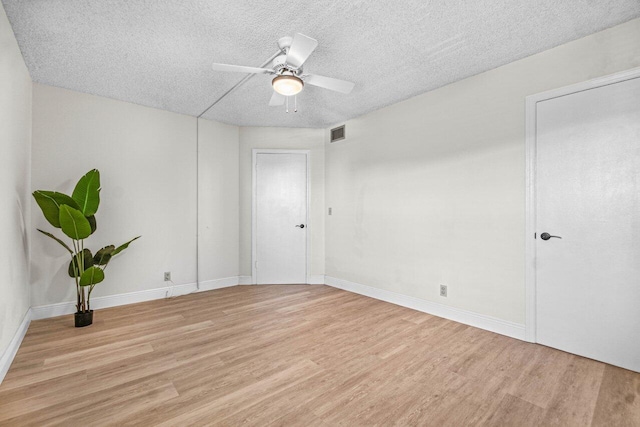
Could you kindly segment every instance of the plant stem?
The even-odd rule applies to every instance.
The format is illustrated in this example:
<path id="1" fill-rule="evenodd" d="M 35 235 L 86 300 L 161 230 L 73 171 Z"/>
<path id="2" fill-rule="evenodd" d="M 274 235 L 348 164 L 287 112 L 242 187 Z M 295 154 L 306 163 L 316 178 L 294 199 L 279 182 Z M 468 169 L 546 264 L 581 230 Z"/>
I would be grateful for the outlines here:
<path id="1" fill-rule="evenodd" d="M 94 287 L 95 287 L 95 284 L 89 287 L 87 299 L 87 307 L 89 311 L 90 309 L 90 297 Z"/>
<path id="2" fill-rule="evenodd" d="M 77 311 L 80 312 L 81 310 L 81 299 L 80 295 L 79 274 L 79 262 L 77 256 L 78 252 L 78 248 L 75 240 L 72 240 L 72 242 L 75 254 L 72 255 L 72 265 L 74 273 L 74 278 L 76 283 L 77 299 Z"/>
<path id="3" fill-rule="evenodd" d="M 84 260 L 84 244 L 83 240 L 80 240 L 79 244 L 82 255 L 81 260 L 81 276 L 83 272 L 84 273 L 85 269 Z M 87 312 L 86 301 L 86 297 L 84 287 L 81 286 L 82 300 L 82 306 L 83 312 Z"/>

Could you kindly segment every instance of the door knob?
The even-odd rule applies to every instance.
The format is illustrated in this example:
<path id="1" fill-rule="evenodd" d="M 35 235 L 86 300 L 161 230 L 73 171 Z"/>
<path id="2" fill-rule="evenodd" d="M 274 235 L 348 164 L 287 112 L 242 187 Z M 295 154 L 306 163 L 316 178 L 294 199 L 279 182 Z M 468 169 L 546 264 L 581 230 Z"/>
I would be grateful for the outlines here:
<path id="1" fill-rule="evenodd" d="M 559 236 L 550 235 L 549 233 L 545 232 L 543 232 L 540 236 L 542 240 L 548 240 L 551 238 L 557 238 L 561 239 L 561 237 Z"/>
<path id="2" fill-rule="evenodd" d="M 297 225 L 294 227 L 305 228 L 305 225 L 303 224 L 299 224 L 301 225 Z"/>

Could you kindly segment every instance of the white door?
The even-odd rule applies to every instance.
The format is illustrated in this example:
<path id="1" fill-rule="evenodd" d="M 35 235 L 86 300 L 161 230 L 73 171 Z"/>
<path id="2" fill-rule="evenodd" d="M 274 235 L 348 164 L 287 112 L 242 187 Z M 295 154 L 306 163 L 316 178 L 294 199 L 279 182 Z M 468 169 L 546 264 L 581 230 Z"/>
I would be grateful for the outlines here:
<path id="1" fill-rule="evenodd" d="M 257 284 L 306 284 L 307 241 L 307 155 L 303 153 L 257 153 L 255 174 L 255 262 L 254 269 Z"/>
<path id="2" fill-rule="evenodd" d="M 566 351 L 640 372 L 640 77 L 542 101 L 537 103 L 536 154 L 536 318 L 537 342 Z"/>

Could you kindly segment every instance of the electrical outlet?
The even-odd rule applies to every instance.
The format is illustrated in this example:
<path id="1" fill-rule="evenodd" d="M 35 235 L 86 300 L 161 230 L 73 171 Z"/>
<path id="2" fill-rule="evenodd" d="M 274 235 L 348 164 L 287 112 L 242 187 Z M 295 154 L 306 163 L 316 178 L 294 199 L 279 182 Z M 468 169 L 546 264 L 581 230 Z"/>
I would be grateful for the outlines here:
<path id="1" fill-rule="evenodd" d="M 330 206 L 328 209 L 328 215 L 332 215 L 332 209 Z"/>
<path id="2" fill-rule="evenodd" d="M 447 285 L 440 285 L 440 296 L 445 297 L 447 297 Z"/>
<path id="3" fill-rule="evenodd" d="M 164 272 L 164 281 L 171 281 L 171 272 Z"/>

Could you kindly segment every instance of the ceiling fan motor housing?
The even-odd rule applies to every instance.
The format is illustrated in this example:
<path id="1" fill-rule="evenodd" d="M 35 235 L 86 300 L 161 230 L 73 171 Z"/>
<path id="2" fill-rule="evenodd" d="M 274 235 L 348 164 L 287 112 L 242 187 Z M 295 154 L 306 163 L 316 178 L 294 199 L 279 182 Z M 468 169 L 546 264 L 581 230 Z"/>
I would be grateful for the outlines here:
<path id="1" fill-rule="evenodd" d="M 292 75 L 300 75 L 302 72 L 302 67 L 295 69 L 291 69 L 286 63 L 286 55 L 284 54 L 275 58 L 272 63 L 273 70 L 278 74 L 282 74 L 289 71 Z"/>

